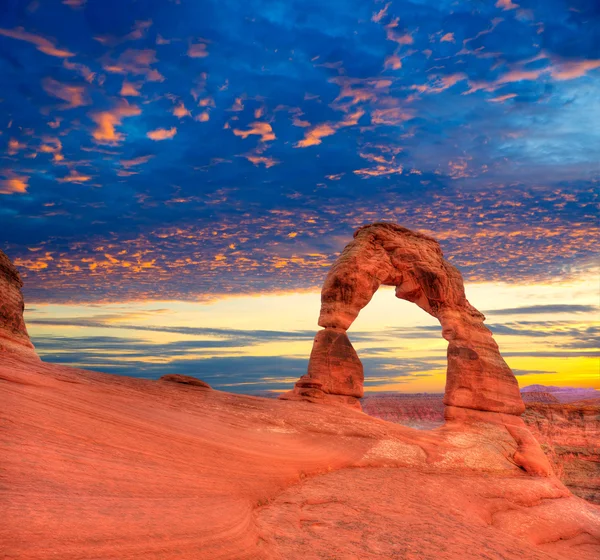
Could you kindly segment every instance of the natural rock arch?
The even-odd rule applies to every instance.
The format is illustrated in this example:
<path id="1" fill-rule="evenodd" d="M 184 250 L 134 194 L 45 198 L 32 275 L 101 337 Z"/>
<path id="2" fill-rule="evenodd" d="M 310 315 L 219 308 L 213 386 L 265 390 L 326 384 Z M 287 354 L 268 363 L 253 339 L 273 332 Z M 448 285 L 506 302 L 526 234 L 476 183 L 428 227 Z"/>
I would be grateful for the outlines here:
<path id="1" fill-rule="evenodd" d="M 346 334 L 347 330 L 381 285 L 395 286 L 397 297 L 414 303 L 439 320 L 442 327 L 442 336 L 449 342 L 447 354 L 448 360 L 444 403 L 451 407 L 516 415 L 520 415 L 524 409 L 516 378 L 502 357 L 490 331 L 483 324 L 485 317 L 466 300 L 461 272 L 444 258 L 439 243 L 431 237 L 391 223 L 374 223 L 358 229 L 329 272 L 322 289 L 319 325 L 324 328 L 315 337 L 307 374 L 298 381 L 292 391 L 282 395 L 282 399 L 342 404 L 360 408 L 359 398 L 363 396 L 363 367 Z"/>

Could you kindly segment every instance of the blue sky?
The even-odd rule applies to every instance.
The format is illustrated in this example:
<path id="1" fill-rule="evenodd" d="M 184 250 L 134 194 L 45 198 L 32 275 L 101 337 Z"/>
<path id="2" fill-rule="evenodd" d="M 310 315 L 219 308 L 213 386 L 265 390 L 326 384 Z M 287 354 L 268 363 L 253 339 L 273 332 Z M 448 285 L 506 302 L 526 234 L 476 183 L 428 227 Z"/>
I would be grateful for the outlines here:
<path id="1" fill-rule="evenodd" d="M 391 221 L 434 235 L 468 282 L 524 285 L 594 281 L 598 239 L 598 185 L 600 173 L 600 6 L 595 0 L 479 1 L 416 0 L 399 2 L 336 1 L 66 0 L 6 0 L 0 10 L 0 245 L 17 264 L 26 282 L 25 296 L 34 305 L 111 305 L 117 302 L 212 302 L 223 298 L 317 291 L 327 270 L 356 227 L 374 221 Z M 558 291 L 548 305 L 570 303 Z M 66 308 L 52 308 L 57 321 Z"/>

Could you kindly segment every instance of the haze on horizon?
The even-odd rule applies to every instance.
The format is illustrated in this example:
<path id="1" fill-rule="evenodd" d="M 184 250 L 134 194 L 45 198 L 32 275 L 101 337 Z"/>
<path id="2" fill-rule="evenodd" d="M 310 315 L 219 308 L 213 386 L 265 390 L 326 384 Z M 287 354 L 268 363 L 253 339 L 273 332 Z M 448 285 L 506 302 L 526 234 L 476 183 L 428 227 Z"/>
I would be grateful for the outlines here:
<path id="1" fill-rule="evenodd" d="M 600 387 L 598 231 L 598 185 L 600 176 L 600 5 L 595 0 L 451 1 L 447 0 L 298 2 L 270 0 L 158 1 L 10 0 L 0 10 L 0 61 L 3 84 L 0 105 L 0 247 L 13 259 L 25 280 L 26 320 L 34 343 L 45 360 L 114 373 L 155 378 L 166 373 L 194 374 L 219 389 L 241 392 L 288 389 L 306 368 L 318 315 L 320 287 L 328 268 L 359 225 L 386 220 L 430 234 L 440 241 L 447 258 L 462 271 L 469 301 L 485 313 L 501 351 L 522 385 L 536 384 Z M 434 319 L 382 288 L 348 333 L 364 364 L 367 390 L 443 391 L 446 344 Z"/>

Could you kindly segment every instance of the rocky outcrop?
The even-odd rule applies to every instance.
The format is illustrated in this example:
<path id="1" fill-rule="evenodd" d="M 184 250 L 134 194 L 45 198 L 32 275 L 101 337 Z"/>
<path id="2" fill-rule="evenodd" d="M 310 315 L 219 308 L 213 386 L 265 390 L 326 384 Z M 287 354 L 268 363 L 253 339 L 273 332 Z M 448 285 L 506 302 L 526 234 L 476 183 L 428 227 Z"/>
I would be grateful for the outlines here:
<path id="1" fill-rule="evenodd" d="M 565 404 L 559 403 L 552 393 L 552 388 L 547 389 L 543 386 L 539 386 L 537 391 L 524 391 L 522 395 L 525 401 L 530 397 L 532 402 L 526 402 L 526 412 L 521 416 L 529 431 L 534 437 L 550 462 L 555 473 L 574 494 L 600 505 L 600 399 L 591 399 Z M 404 425 L 421 429 L 432 429 L 444 425 L 444 407 L 441 395 L 431 394 L 373 393 L 362 398 L 361 402 L 363 411 L 371 416 Z M 581 392 L 580 388 L 560 387 L 561 395 L 577 394 Z"/>
<path id="2" fill-rule="evenodd" d="M 17 353 L 33 358 L 37 358 L 33 345 L 30 341 L 23 316 L 24 302 L 21 290 L 23 283 L 17 270 L 5 253 L 0 250 L 0 353 L 6 352 Z"/>
<path id="3" fill-rule="evenodd" d="M 529 392 L 522 392 L 521 395 L 524 403 L 547 403 L 545 404 L 554 403 L 559 403 L 559 401 L 552 393 L 543 391 L 531 391 Z"/>
<path id="4" fill-rule="evenodd" d="M 321 310 L 318 324 L 325 329 L 316 335 L 307 375 L 300 379 L 293 391 L 282 395 L 283 399 L 319 402 L 338 402 L 341 395 L 343 402 L 359 407 L 358 399 L 363 395 L 363 372 L 345 332 L 381 285 L 396 286 L 396 297 L 413 302 L 440 321 L 443 335 L 449 342 L 447 354 L 448 364 L 444 403 L 449 406 L 516 415 L 523 413 L 524 407 L 514 375 L 501 356 L 491 333 L 483 324 L 485 317 L 466 300 L 461 273 L 445 259 L 438 242 L 429 237 L 394 224 L 376 223 L 358 229 L 329 272 L 321 292 Z"/>
<path id="5" fill-rule="evenodd" d="M 190 376 L 178 374 L 167 374 L 160 377 L 159 381 L 178 383 L 207 389 L 211 388 L 209 384 L 197 378 Z"/>
<path id="6" fill-rule="evenodd" d="M 523 416 L 529 430 L 533 433 L 551 462 L 555 472 L 574 494 L 600 505 L 600 403 L 592 400 L 565 404 L 553 404 L 529 403 Z"/>
<path id="7" fill-rule="evenodd" d="M 346 334 L 347 330 L 381 285 L 396 286 L 395 297 L 413 302 L 441 322 L 443 336 L 448 342 L 446 387 L 443 401 L 446 406 L 445 417 L 447 423 L 475 424 L 485 422 L 500 426 L 519 444 L 513 460 L 530 474 L 549 476 L 552 468 L 519 415 L 525 410 L 516 378 L 502 357 L 490 331 L 483 324 L 485 317 L 467 301 L 461 273 L 445 259 L 438 242 L 430 237 L 394 224 L 376 223 L 358 229 L 328 273 L 321 294 L 321 309 L 318 323 L 324 330 L 318 332 L 315 338 L 307 372 L 296 384 L 293 390 L 284 394 L 279 398 L 330 404 L 340 404 L 360 409 L 360 399 L 363 395 L 363 368 Z"/>

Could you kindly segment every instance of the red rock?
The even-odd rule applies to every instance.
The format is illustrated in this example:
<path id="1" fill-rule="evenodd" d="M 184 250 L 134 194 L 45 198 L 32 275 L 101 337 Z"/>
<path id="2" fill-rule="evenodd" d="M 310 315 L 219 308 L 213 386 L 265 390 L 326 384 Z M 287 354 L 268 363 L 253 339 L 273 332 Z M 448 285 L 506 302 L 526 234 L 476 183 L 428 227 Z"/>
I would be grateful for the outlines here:
<path id="1" fill-rule="evenodd" d="M 600 505 L 600 399 L 589 399 L 584 401 L 569 403 L 528 403 L 523 418 L 529 429 L 542 446 L 556 473 L 574 494 Z"/>
<path id="2" fill-rule="evenodd" d="M 469 304 L 465 296 L 463 281 L 459 271 L 444 258 L 440 246 L 434 239 L 394 224 L 375 223 L 358 229 L 329 272 L 322 289 L 319 323 L 328 332 L 339 332 L 347 330 L 362 308 L 367 305 L 381 284 L 396 286 L 396 296 L 415 303 L 440 321 L 443 335 L 448 341 L 448 365 L 444 404 L 451 406 L 519 415 L 525 410 L 516 379 L 502 357 L 490 331 L 483 324 L 484 316 Z M 329 354 L 328 346 L 336 339 L 329 335 L 319 334 L 315 339 L 315 346 L 311 358 L 308 377 L 321 380 L 325 392 L 329 394 L 358 395 L 356 387 L 360 377 L 353 353 L 345 351 L 348 356 L 352 355 L 352 369 L 346 375 L 338 369 L 334 372 L 328 361 L 321 358 Z M 291 393 L 285 394 L 282 398 L 302 398 L 297 386 Z"/>
<path id="3" fill-rule="evenodd" d="M 342 404 L 348 404 L 353 407 L 361 409 L 358 399 L 363 396 L 363 386 L 364 380 L 363 367 L 344 329 L 326 328 L 316 334 L 309 362 L 308 373 L 299 380 L 294 391 L 285 394 L 280 397 L 289 400 L 307 400 L 313 402 L 324 402 Z M 349 399 L 335 397 L 350 397 Z"/>
<path id="4" fill-rule="evenodd" d="M 190 376 L 178 374 L 168 374 L 160 377 L 160 381 L 179 383 L 198 387 L 203 388 L 209 389 L 211 388 L 209 384 L 197 378 Z"/>
<path id="5" fill-rule="evenodd" d="M 24 302 L 21 290 L 23 283 L 17 270 L 7 256 L 0 249 L 0 353 L 5 352 L 17 353 L 30 358 L 39 359 L 29 338 L 23 316 Z"/>
<path id="6" fill-rule="evenodd" d="M 532 391 L 528 392 L 521 392 L 522 400 L 523 398 L 524 403 L 558 403 L 559 401 L 553 394 L 549 392 L 539 391 Z"/>
<path id="7" fill-rule="evenodd" d="M 0 362 L 2 483 L 0 487 L 0 538 L 3 556 L 28 560 L 102 558 L 253 560 L 259 558 L 332 558 L 450 560 L 493 558 L 545 560 L 595 560 L 600 554 L 600 509 L 572 495 L 555 477 L 540 478 L 527 476 L 512 460 L 519 446 L 501 423 L 460 421 L 429 432 L 384 422 L 348 408 L 236 395 L 181 384 L 121 377 L 25 360 L 18 354 L 9 354 Z M 515 416 L 480 412 L 494 418 Z"/>

